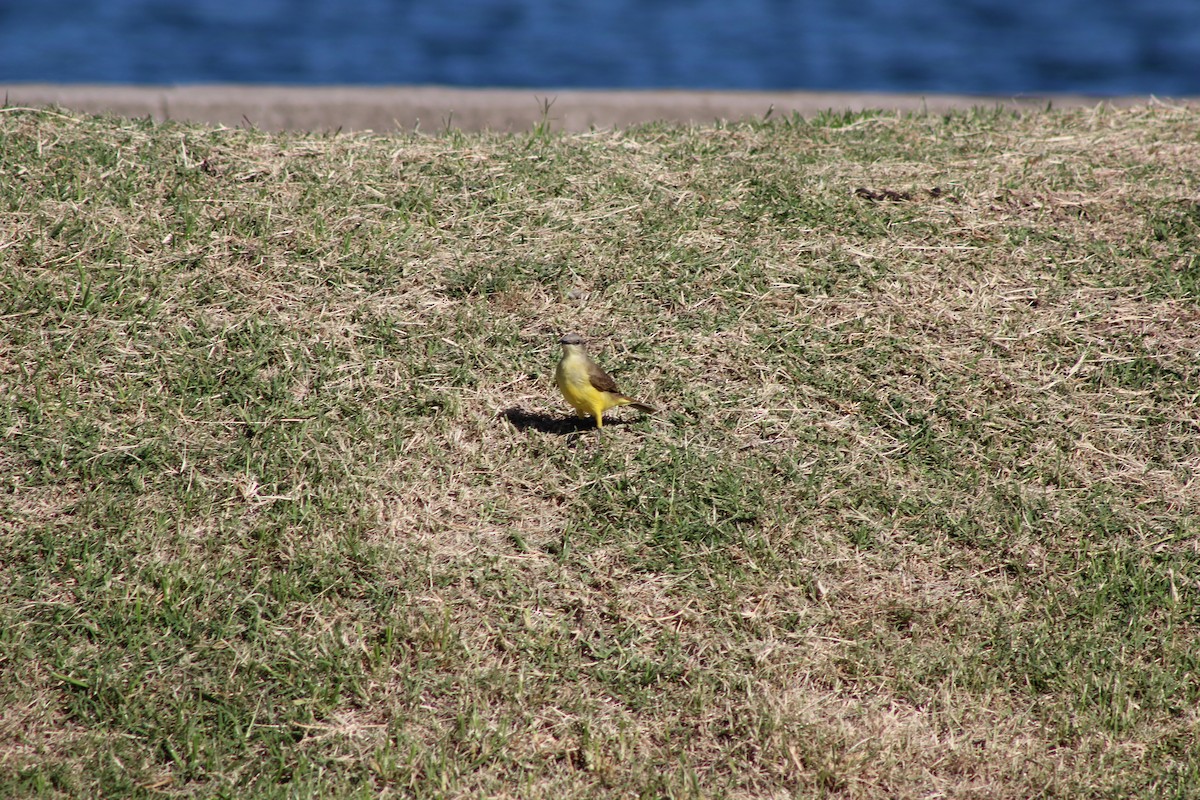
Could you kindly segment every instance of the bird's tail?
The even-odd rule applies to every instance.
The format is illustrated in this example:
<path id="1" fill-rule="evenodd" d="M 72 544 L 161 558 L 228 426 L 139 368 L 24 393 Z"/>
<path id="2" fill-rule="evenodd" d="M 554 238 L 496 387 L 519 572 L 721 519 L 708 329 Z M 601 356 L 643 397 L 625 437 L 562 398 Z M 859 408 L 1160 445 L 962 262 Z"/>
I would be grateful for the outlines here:
<path id="1" fill-rule="evenodd" d="M 657 409 L 652 406 L 626 398 L 628 401 L 625 405 L 647 414 L 651 414 L 656 413 Z"/>

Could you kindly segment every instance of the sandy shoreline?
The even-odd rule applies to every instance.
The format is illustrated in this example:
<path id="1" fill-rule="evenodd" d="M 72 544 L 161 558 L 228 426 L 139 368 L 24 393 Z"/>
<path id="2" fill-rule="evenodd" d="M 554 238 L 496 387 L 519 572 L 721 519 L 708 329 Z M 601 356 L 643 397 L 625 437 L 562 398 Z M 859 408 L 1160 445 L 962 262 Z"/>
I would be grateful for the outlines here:
<path id="1" fill-rule="evenodd" d="M 807 118 L 825 110 L 856 111 L 871 108 L 907 112 L 926 110 L 936 113 L 975 107 L 1043 108 L 1047 107 L 1090 107 L 1105 103 L 1122 107 L 1155 100 L 1149 97 L 1100 98 L 1072 95 L 1014 97 L 821 92 L 757 92 L 516 89 L 467 89 L 443 87 L 316 87 L 225 85 L 152 86 L 39 84 L 0 84 L 8 108 L 56 106 L 87 113 L 110 113 L 234 126 L 252 125 L 269 130 L 440 130 L 450 127 L 466 130 L 526 131 L 546 117 L 553 129 L 578 132 L 596 128 L 610 128 L 661 120 L 692 123 L 798 114 Z M 1197 100 L 1163 100 L 1174 105 Z"/>

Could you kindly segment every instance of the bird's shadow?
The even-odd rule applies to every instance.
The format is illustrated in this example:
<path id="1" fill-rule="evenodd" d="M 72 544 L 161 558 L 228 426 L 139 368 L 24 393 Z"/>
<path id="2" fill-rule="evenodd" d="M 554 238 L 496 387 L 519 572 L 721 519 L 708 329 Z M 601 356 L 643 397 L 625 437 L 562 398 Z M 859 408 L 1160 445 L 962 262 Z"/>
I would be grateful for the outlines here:
<path id="1" fill-rule="evenodd" d="M 498 415 L 504 418 L 518 430 L 534 429 L 540 432 L 558 435 L 566 435 L 594 428 L 594 420 L 529 411 L 519 407 L 512 407 L 503 411 Z"/>
<path id="2" fill-rule="evenodd" d="M 500 412 L 497 416 L 503 417 L 518 430 L 533 429 L 540 432 L 563 436 L 596 429 L 595 422 L 590 418 L 546 414 L 539 412 L 526 410 L 519 407 L 512 407 Z M 605 420 L 605 427 L 626 424 L 620 420 Z"/>

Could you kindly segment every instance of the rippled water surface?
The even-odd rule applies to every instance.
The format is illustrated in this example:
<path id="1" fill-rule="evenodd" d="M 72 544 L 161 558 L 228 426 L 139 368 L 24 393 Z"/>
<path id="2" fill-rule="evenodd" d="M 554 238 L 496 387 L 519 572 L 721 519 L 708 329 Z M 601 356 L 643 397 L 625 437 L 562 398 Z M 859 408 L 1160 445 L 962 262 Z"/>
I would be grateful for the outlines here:
<path id="1" fill-rule="evenodd" d="M 487 86 L 886 90 L 928 92 L 1033 93 L 1061 91 L 1103 94 L 1200 95 L 1200 0 L 1054 0 L 1021 2 L 994 0 L 625 0 L 421 0 L 43 0 L 0 0 L 0 80 L 146 83 L 431 84 Z"/>

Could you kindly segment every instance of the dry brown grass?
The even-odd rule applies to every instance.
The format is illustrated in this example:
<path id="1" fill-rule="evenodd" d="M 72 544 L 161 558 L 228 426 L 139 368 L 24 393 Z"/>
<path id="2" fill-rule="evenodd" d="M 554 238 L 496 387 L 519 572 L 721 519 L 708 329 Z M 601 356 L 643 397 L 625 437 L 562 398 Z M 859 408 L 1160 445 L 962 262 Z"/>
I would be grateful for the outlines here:
<path id="1" fill-rule="evenodd" d="M 0 114 L 0 393 L 0 583 L 0 784 L 5 795 L 478 796 L 1187 797 L 1197 783 L 1198 493 L 1200 118 L 1194 109 L 1157 106 L 1064 113 L 842 118 L 694 129 L 652 128 L 580 135 L 302 136 L 15 112 Z M 620 384 L 666 412 L 609 426 L 604 442 L 569 422 L 548 378 L 558 332 L 584 330 Z"/>

